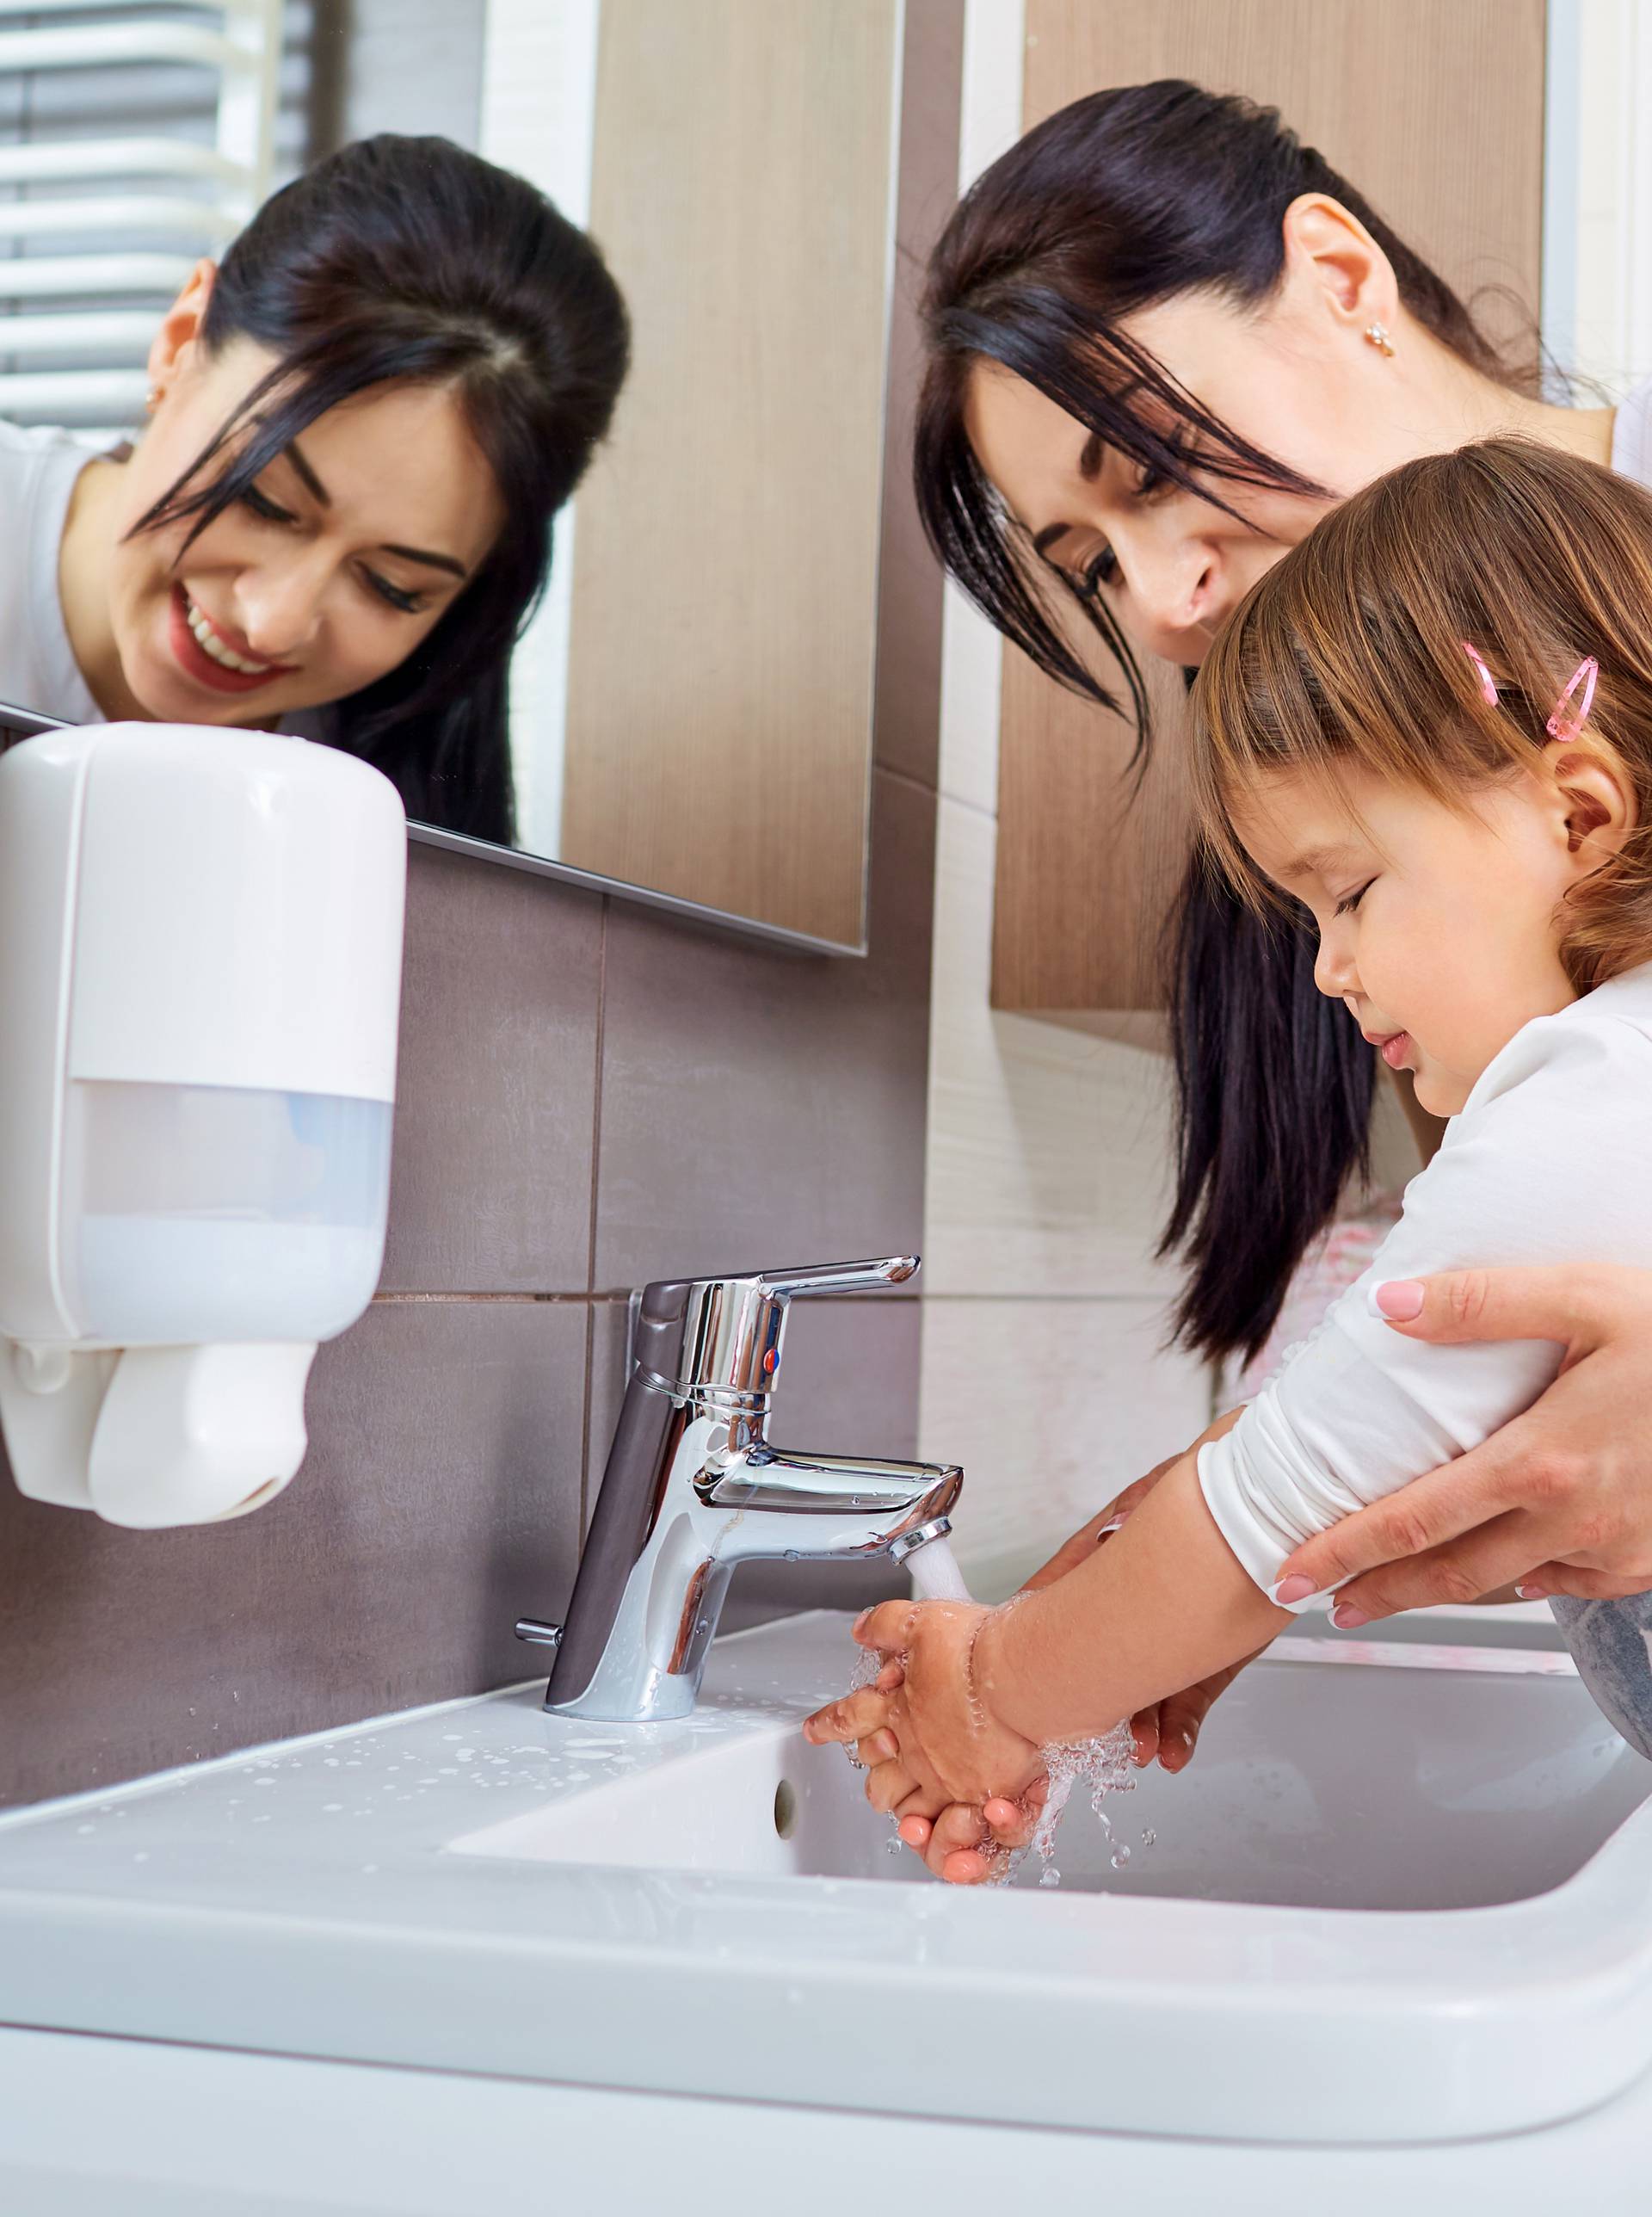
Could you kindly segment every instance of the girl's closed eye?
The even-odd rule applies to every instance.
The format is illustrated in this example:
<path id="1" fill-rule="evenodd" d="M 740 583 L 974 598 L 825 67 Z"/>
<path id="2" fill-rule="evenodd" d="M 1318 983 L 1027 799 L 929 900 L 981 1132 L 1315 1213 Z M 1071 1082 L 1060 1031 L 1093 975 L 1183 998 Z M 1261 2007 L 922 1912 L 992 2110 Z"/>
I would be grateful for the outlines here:
<path id="1" fill-rule="evenodd" d="M 1356 911 L 1376 880 L 1374 877 L 1352 892 L 1338 899 L 1335 905 L 1335 914 L 1339 917 Z"/>

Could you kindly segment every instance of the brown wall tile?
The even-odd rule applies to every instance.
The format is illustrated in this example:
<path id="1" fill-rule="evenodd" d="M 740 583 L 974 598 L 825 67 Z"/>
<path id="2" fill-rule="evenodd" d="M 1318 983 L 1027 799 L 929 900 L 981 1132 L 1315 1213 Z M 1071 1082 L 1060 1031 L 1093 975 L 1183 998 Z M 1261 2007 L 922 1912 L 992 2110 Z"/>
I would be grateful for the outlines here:
<path id="1" fill-rule="evenodd" d="M 583 1304 L 382 1303 L 318 1357 L 307 1401 L 311 1453 L 283 1496 L 243 1521 L 170 1533 L 128 1533 L 80 1512 L 32 1503 L 0 1482 L 0 1553 L 7 1592 L 0 1620 L 0 1802 L 27 1800 L 532 1675 L 511 1629 L 518 1614 L 555 1614 L 564 1606 L 577 1551 L 577 1472 L 584 1376 L 585 1316 Z"/>
<path id="2" fill-rule="evenodd" d="M 583 1293 L 589 1287 L 592 1130 L 604 903 L 600 897 L 516 869 L 415 843 L 410 847 L 409 905 L 390 1235 L 382 1287 L 389 1291 Z"/>
<path id="3" fill-rule="evenodd" d="M 613 905 L 607 958 L 595 1283 L 599 1291 L 624 1288 L 659 1277 L 890 1254 L 910 1249 L 922 1233 L 934 797 L 884 772 L 874 778 L 870 954 L 863 959 L 784 956 L 743 941 L 687 931 L 638 907 Z"/>

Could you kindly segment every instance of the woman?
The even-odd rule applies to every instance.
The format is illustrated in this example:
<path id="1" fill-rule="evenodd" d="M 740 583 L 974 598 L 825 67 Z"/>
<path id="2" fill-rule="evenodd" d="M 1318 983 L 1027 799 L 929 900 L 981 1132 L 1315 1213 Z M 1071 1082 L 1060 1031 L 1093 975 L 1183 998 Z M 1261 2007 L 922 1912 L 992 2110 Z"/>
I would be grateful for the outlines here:
<path id="1" fill-rule="evenodd" d="M 919 508 L 940 559 L 992 621 L 1057 681 L 1102 705 L 1127 704 L 1150 744 L 1137 651 L 1196 666 L 1245 589 L 1340 499 L 1404 460 L 1500 430 L 1538 437 L 1649 480 L 1649 386 L 1614 411 L 1546 405 L 1505 367 L 1456 295 L 1274 112 L 1168 81 L 1092 95 L 1049 119 L 983 176 L 953 215 L 933 256 L 925 313 L 928 359 L 914 458 Z M 1374 1076 L 1372 1050 L 1312 985 L 1312 942 L 1264 934 L 1196 866 L 1181 927 L 1176 1036 L 1181 1098 L 1179 1189 L 1169 1235 L 1193 1265 L 1178 1321 L 1187 1342 L 1213 1353 L 1255 1349 L 1267 1336 L 1290 1274 L 1363 1157 Z M 1350 1615 L 1416 1603 L 1534 1573 L 1549 1591 L 1637 1590 L 1652 1578 L 1652 1484 L 1614 1482 L 1623 1516 L 1610 1542 L 1599 1536 L 1575 1454 L 1560 1482 L 1550 1448 L 1537 1463 L 1520 1444 L 1549 1436 L 1558 1397 L 1595 1470 L 1646 1470 L 1618 1389 L 1652 1370 L 1652 1286 L 1591 1272 L 1587 1320 L 1567 1276 L 1529 1278 L 1514 1300 L 1524 1328 L 1593 1346 L 1592 1380 L 1570 1370 L 1519 1423 L 1432 1480 L 1427 1520 L 1408 1522 L 1410 1487 L 1301 1551 L 1316 1581 L 1448 1546 L 1345 1596 Z M 1139 1751 L 1179 1769 L 1227 1674 L 1137 1721 Z M 1121 1506 L 1113 1503 L 1067 1544 L 1040 1578 L 1081 1561 Z M 1437 1297 L 1412 1329 L 1444 1337 Z M 1476 1547 L 1449 1545 L 1472 1527 Z"/>
<path id="2" fill-rule="evenodd" d="M 506 719 L 509 654 L 546 580 L 552 521 L 607 429 L 627 362 L 624 303 L 595 245 L 528 184 L 445 141 L 385 136 L 345 147 L 272 197 L 216 266 L 202 262 L 161 324 L 150 355 L 149 427 L 129 454 L 92 458 L 63 434 L 0 426 L 0 495 L 9 524 L 0 550 L 0 698 L 73 722 L 143 718 L 303 729 L 375 763 L 397 785 L 411 816 L 493 840 L 509 838 L 513 815 Z"/>

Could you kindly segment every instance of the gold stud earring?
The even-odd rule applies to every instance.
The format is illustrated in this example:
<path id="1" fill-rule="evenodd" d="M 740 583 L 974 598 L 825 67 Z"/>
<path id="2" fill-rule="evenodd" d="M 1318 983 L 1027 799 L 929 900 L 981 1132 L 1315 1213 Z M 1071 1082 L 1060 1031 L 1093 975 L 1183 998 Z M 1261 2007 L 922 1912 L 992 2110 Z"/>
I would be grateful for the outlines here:
<path id="1" fill-rule="evenodd" d="M 1368 343 L 1373 346 L 1385 357 L 1393 357 L 1395 351 L 1387 328 L 1381 321 L 1374 321 L 1366 327 L 1364 336 Z"/>

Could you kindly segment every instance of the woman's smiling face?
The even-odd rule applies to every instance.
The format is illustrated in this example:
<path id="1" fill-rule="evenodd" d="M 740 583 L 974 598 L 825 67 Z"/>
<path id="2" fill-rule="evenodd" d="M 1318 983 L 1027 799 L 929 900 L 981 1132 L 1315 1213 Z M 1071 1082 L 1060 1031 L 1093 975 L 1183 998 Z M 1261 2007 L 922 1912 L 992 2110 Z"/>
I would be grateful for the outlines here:
<path id="1" fill-rule="evenodd" d="M 122 474 L 108 582 L 109 619 L 124 688 L 151 718 L 200 723 L 272 722 L 286 713 L 344 698 L 389 673 L 419 645 L 485 560 L 504 518 L 503 501 L 453 394 L 442 387 L 399 384 L 374 388 L 323 414 L 258 479 L 254 488 L 189 540 L 192 518 L 139 531 L 141 518 L 170 491 L 276 361 L 252 342 L 238 338 L 211 357 L 192 339 L 167 364 L 150 428 Z"/>

